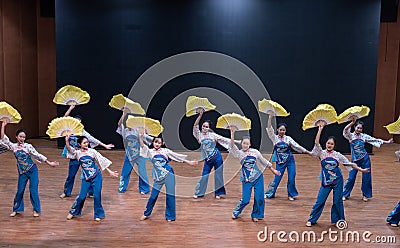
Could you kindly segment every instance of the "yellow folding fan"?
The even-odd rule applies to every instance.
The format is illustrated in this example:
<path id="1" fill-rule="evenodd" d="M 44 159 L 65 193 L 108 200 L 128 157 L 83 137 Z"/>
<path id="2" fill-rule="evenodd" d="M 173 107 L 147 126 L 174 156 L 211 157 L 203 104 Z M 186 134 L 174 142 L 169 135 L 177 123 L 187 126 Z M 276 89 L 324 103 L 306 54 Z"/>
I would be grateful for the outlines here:
<path id="1" fill-rule="evenodd" d="M 216 106 L 210 103 L 210 101 L 206 98 L 202 98 L 195 96 L 189 96 L 186 103 L 186 116 L 188 117 L 198 114 L 197 109 L 200 108 L 204 109 L 204 111 L 207 111 L 212 110 L 216 108 Z"/>
<path id="2" fill-rule="evenodd" d="M 268 114 L 272 114 L 275 116 L 281 116 L 285 117 L 290 115 L 280 104 L 271 100 L 268 100 L 264 98 L 263 100 L 259 100 L 258 103 L 258 108 L 260 112 Z"/>
<path id="3" fill-rule="evenodd" d="M 141 117 L 129 115 L 126 121 L 126 126 L 129 128 L 137 129 L 144 128 L 146 131 L 146 133 L 152 136 L 158 136 L 163 130 L 163 128 L 159 121 L 146 117 Z"/>
<path id="4" fill-rule="evenodd" d="M 57 104 L 64 105 L 73 105 L 71 104 L 79 105 L 88 103 L 90 99 L 90 97 L 88 93 L 78 87 L 71 85 L 66 85 L 58 90 L 54 97 L 53 102 Z"/>
<path id="5" fill-rule="evenodd" d="M 304 130 L 312 128 L 317 126 L 318 122 L 321 121 L 325 122 L 326 125 L 331 124 L 337 122 L 337 114 L 333 106 L 332 106 L 328 104 L 319 104 L 316 108 L 309 112 L 305 117 L 303 121 L 302 129 Z"/>
<path id="6" fill-rule="evenodd" d="M 129 111 L 129 113 L 144 115 L 145 115 L 145 111 L 144 110 L 139 103 L 135 102 L 128 98 L 123 96 L 122 94 L 118 94 L 113 96 L 109 103 L 110 106 L 117 109 L 122 110 L 122 108 L 127 108 Z"/>
<path id="7" fill-rule="evenodd" d="M 388 131 L 391 134 L 400 134 L 400 115 L 397 121 L 387 125 L 388 126 L 384 126 Z"/>
<path id="8" fill-rule="evenodd" d="M 368 116 L 369 112 L 370 112 L 370 108 L 366 106 L 354 106 L 347 109 L 338 116 L 338 123 L 340 124 L 349 121 L 351 121 L 351 117 L 354 116 L 358 119 L 364 117 Z"/>
<path id="9" fill-rule="evenodd" d="M 46 134 L 50 136 L 50 138 L 56 138 L 66 136 L 67 132 L 76 135 L 82 135 L 82 131 L 84 127 L 82 123 L 77 119 L 72 117 L 60 117 L 54 119 L 49 123 L 48 128 L 46 132 Z"/>
<path id="10" fill-rule="evenodd" d="M 22 118 L 21 116 L 16 109 L 11 106 L 11 105 L 4 101 L 0 102 L 0 121 L 6 120 L 8 123 L 18 123 L 20 122 Z"/>
<path id="11" fill-rule="evenodd" d="M 230 129 L 230 127 L 236 127 L 238 131 L 239 130 L 250 130 L 251 128 L 251 120 L 245 117 L 235 113 L 231 113 L 233 114 L 225 114 L 221 116 L 218 118 L 216 126 L 217 128 Z"/>

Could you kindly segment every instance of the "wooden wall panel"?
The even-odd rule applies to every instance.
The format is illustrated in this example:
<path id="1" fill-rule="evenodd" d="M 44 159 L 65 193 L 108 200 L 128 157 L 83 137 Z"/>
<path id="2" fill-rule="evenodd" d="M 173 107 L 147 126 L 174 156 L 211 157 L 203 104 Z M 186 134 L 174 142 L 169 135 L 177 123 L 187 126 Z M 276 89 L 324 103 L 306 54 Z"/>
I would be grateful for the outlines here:
<path id="1" fill-rule="evenodd" d="M 21 114 L 23 119 L 20 124 L 7 126 L 7 133 L 12 136 L 16 129 L 21 128 L 26 129 L 28 137 L 38 136 L 38 106 L 37 67 L 37 25 L 36 0 L 1 0 L 1 34 L 2 42 L 0 47 L 1 53 L 1 71 L 2 73 L 0 86 L 2 90 L 0 95 L 1 99 L 6 101 L 13 105 Z"/>
<path id="2" fill-rule="evenodd" d="M 377 81 L 376 90 L 376 100 L 374 122 L 374 136 L 386 139 L 389 139 L 391 136 L 383 126 L 397 120 L 399 113 L 400 106 L 399 97 L 399 75 L 400 48 L 399 44 L 400 36 L 400 19 L 395 23 L 381 23 L 379 42 L 378 59 Z M 397 134 L 394 138 L 396 142 L 400 142 L 398 135 Z"/>
<path id="3" fill-rule="evenodd" d="M 37 21 L 37 30 L 38 62 L 38 88 L 39 96 L 38 94 L 39 131 L 39 135 L 44 136 L 49 122 L 57 115 L 57 110 L 56 106 L 52 101 L 54 94 L 56 91 L 56 51 L 55 28 L 55 18 L 46 18 L 42 17 L 38 14 Z M 40 1 L 38 0 L 37 3 L 38 13 L 40 9 Z"/>
<path id="4" fill-rule="evenodd" d="M 3 0 L 0 0 L 0 100 L 3 100 L 5 96 L 4 91 L 5 91 L 4 84 L 4 63 L 3 59 L 4 55 L 3 50 Z"/>
<path id="5" fill-rule="evenodd" d="M 3 0 L 3 47 L 4 79 L 4 90 L 5 100 L 14 106 L 21 113 L 23 120 L 20 124 L 7 126 L 7 134 L 12 135 L 16 129 L 21 128 L 26 114 L 22 108 L 21 83 L 21 60 L 20 21 L 20 7 L 21 5 L 20 0 L 10 1 L 12 0 Z"/>
<path id="6" fill-rule="evenodd" d="M 20 32 L 21 56 L 21 82 L 20 89 L 21 87 L 21 109 L 24 113 L 25 119 L 24 117 L 23 128 L 27 131 L 29 136 L 38 136 L 38 98 L 37 75 L 37 19 L 35 10 L 36 8 L 36 0 L 23 0 L 20 10 Z"/>

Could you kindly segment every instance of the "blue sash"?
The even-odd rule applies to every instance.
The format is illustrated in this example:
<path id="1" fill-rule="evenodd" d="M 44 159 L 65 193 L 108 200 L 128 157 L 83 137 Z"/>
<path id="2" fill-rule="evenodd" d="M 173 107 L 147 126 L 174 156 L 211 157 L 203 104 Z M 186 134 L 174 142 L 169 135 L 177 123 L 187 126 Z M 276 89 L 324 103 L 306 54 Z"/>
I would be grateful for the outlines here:
<path id="1" fill-rule="evenodd" d="M 218 153 L 218 149 L 216 148 L 216 144 L 214 140 L 209 139 L 205 139 L 201 141 L 201 147 L 200 145 L 201 153 L 201 160 L 210 160 Z"/>
<path id="2" fill-rule="evenodd" d="M 241 162 L 242 165 L 240 179 L 243 182 L 252 182 L 256 180 L 261 174 L 261 172 L 257 166 L 256 159 L 254 156 L 246 156 Z"/>
<path id="3" fill-rule="evenodd" d="M 91 157 L 86 155 L 79 158 L 79 161 L 81 165 L 82 169 L 82 174 L 85 180 L 87 181 L 96 177 L 96 176 L 100 171 L 98 167 L 95 162 L 94 158 Z"/>
<path id="4" fill-rule="evenodd" d="M 126 153 L 128 156 L 129 161 L 131 162 L 138 158 L 140 155 L 140 144 L 138 138 L 138 136 L 134 135 L 130 135 L 126 137 Z"/>
<path id="5" fill-rule="evenodd" d="M 274 149 L 272 157 L 272 162 L 276 162 L 278 164 L 282 164 L 286 163 L 292 154 L 291 151 L 289 144 L 286 143 L 282 141 L 279 141 L 274 147 Z"/>
<path id="6" fill-rule="evenodd" d="M 18 171 L 20 175 L 25 173 L 29 171 L 35 164 L 29 154 L 22 150 L 16 150 L 18 151 L 14 152 L 14 155 L 17 161 L 17 165 Z"/>
<path id="7" fill-rule="evenodd" d="M 69 137 L 68 142 L 72 148 L 79 149 L 79 146 L 77 142 L 78 138 L 75 136 L 70 136 L 70 139 Z M 68 152 L 67 148 L 66 147 L 65 145 L 62 153 L 62 157 L 66 157 Z"/>
<path id="8" fill-rule="evenodd" d="M 339 169 L 339 164 L 337 160 L 331 157 L 328 157 L 322 160 L 321 161 L 321 165 L 322 169 L 321 174 L 322 185 L 324 186 L 328 186 L 334 184 L 338 179 L 342 177 L 342 173 L 340 167 Z"/>
<path id="9" fill-rule="evenodd" d="M 356 161 L 360 160 L 366 156 L 367 154 L 364 141 L 360 139 L 356 139 L 352 141 L 351 140 L 350 144 L 352 159 L 353 162 Z"/>
<path id="10" fill-rule="evenodd" d="M 169 172 L 173 173 L 173 171 L 172 167 L 167 163 L 171 161 L 171 160 L 160 154 L 156 154 L 151 160 L 151 161 L 153 164 L 152 176 L 155 181 L 161 181 L 167 177 Z"/>

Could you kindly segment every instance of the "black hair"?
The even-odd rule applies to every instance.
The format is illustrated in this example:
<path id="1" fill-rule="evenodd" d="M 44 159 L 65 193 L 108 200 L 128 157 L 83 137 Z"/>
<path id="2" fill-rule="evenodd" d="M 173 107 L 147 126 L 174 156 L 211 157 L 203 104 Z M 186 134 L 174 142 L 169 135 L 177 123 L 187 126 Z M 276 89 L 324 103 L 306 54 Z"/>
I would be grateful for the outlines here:
<path id="1" fill-rule="evenodd" d="M 163 137 L 160 135 L 158 136 L 153 138 L 153 139 L 149 147 L 150 148 L 154 148 L 154 145 L 153 144 L 156 139 L 161 139 L 161 144 L 162 142 L 161 148 L 166 148 Z"/>
<path id="2" fill-rule="evenodd" d="M 16 132 L 16 136 L 17 136 L 21 133 L 24 132 L 22 133 L 26 133 L 25 130 L 21 129 L 18 129 Z"/>
<path id="3" fill-rule="evenodd" d="M 284 128 L 287 129 L 287 124 L 282 122 L 278 124 L 277 127 L 278 128 L 280 128 L 282 126 L 286 127 Z"/>
<path id="4" fill-rule="evenodd" d="M 211 127 L 213 123 L 212 124 L 211 120 L 204 120 L 201 124 L 201 126 L 205 123 L 207 122 L 208 123 L 210 128 L 211 128 Z"/>
<path id="5" fill-rule="evenodd" d="M 77 142 L 79 145 L 84 141 L 82 140 L 86 139 L 88 138 L 86 136 L 79 136 L 77 140 Z"/>
<path id="6" fill-rule="evenodd" d="M 331 139 L 334 141 L 334 147 L 336 147 L 336 137 L 334 136 L 329 136 L 327 140 L 327 141 Z"/>
<path id="7" fill-rule="evenodd" d="M 251 141 L 251 140 L 250 136 L 246 135 L 242 137 L 242 140 L 247 139 Z"/>
<path id="8" fill-rule="evenodd" d="M 355 126 L 360 125 L 363 127 L 364 127 L 364 122 L 359 120 L 355 123 Z"/>
<path id="9" fill-rule="evenodd" d="M 74 117 L 75 119 L 79 119 L 81 122 L 83 120 L 81 115 L 75 115 Z"/>

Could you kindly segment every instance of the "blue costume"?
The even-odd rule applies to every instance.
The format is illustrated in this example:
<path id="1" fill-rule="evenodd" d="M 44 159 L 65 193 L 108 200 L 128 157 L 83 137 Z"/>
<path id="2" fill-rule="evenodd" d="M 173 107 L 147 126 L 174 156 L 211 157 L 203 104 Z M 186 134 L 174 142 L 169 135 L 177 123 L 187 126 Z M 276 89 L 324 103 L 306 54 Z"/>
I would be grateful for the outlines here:
<path id="1" fill-rule="evenodd" d="M 78 160 L 76 159 L 70 159 L 69 164 L 68 175 L 64 185 L 64 193 L 66 197 L 72 196 L 71 195 L 74 185 L 75 177 L 79 169 L 80 164 Z M 83 130 L 82 132 L 82 136 L 84 136 L 88 139 L 90 147 L 93 148 L 99 145 L 101 142 L 89 134 L 87 131 Z M 74 136 L 71 136 L 68 141 L 71 147 L 76 148 L 74 149 L 79 149 L 79 145 L 77 144 L 77 140 L 78 138 Z M 68 152 L 66 147 L 65 146 L 61 156 L 66 157 Z M 89 195 L 93 195 L 93 190 L 89 189 L 88 193 Z"/>
<path id="2" fill-rule="evenodd" d="M 318 157 L 321 161 L 321 167 L 322 167 L 320 175 L 321 182 L 321 186 L 318 194 L 316 202 L 312 208 L 308 221 L 313 224 L 317 222 L 322 213 L 327 199 L 331 191 L 333 190 L 333 204 L 331 210 L 331 223 L 336 223 L 341 220 L 345 220 L 343 202 L 342 198 L 343 194 L 343 178 L 341 170 L 339 167 L 339 163 L 346 165 L 346 169 L 353 164 L 343 155 L 335 151 L 331 151 L 323 150 L 320 144 L 314 146 L 314 148 L 312 151 L 312 155 Z"/>
<path id="3" fill-rule="evenodd" d="M 149 198 L 143 215 L 147 217 L 151 215 L 159 194 L 162 187 L 165 183 L 166 191 L 166 206 L 165 215 L 166 219 L 172 221 L 176 219 L 176 212 L 175 189 L 175 177 L 173 169 L 168 163 L 172 160 L 179 162 L 183 162 L 186 157 L 186 155 L 179 154 L 174 152 L 169 149 L 165 148 L 153 149 L 155 148 L 150 149 L 145 145 L 140 151 L 140 155 L 145 158 L 149 158 L 153 164 L 152 176 L 154 180 L 154 182 L 150 197 Z"/>
<path id="4" fill-rule="evenodd" d="M 251 216 L 253 218 L 261 219 L 264 218 L 264 208 L 265 204 L 264 193 L 264 180 L 263 176 L 262 171 L 266 167 L 271 167 L 272 165 L 264 158 L 258 150 L 251 148 L 245 151 L 238 149 L 236 145 L 231 146 L 229 151 L 234 157 L 239 159 L 242 166 L 241 169 L 240 179 L 242 183 L 242 198 L 234 209 L 233 214 L 234 217 L 238 217 L 246 206 L 248 205 L 250 200 L 252 190 L 254 187 L 254 199 L 253 208 Z M 257 165 L 257 161 L 260 162 L 262 170 L 259 169 Z"/>
<path id="5" fill-rule="evenodd" d="M 76 159 L 79 163 L 82 168 L 82 179 L 80 192 L 72 206 L 70 212 L 72 216 L 81 216 L 83 206 L 88 192 L 91 187 L 93 189 L 94 203 L 94 219 L 99 218 L 101 219 L 105 217 L 104 209 L 103 208 L 101 202 L 102 176 L 100 169 L 96 163 L 97 160 L 102 170 L 105 169 L 111 165 L 111 161 L 104 157 L 98 152 L 95 150 L 90 148 L 86 151 L 77 150 L 71 147 L 72 151 L 67 152 L 67 158 Z"/>
<path id="6" fill-rule="evenodd" d="M 30 199 L 31 203 L 33 207 L 33 210 L 39 213 L 41 212 L 40 205 L 38 190 L 39 179 L 38 174 L 38 169 L 35 163 L 33 162 L 32 157 L 39 161 L 39 162 L 43 162 L 47 160 L 47 158 L 36 151 L 32 145 L 27 143 L 17 144 L 19 143 L 12 143 L 7 136 L 0 140 L 0 143 L 9 150 L 13 151 L 15 157 L 17 161 L 17 166 L 19 175 L 18 180 L 18 185 L 17 192 L 14 199 L 13 212 L 24 212 L 24 204 L 23 197 L 26 185 L 29 179 Z"/>
<path id="7" fill-rule="evenodd" d="M 371 168 L 371 164 L 369 156 L 365 149 L 365 143 L 368 143 L 374 146 L 379 148 L 383 143 L 383 139 L 377 139 L 366 134 L 362 133 L 358 135 L 355 132 L 351 133 L 349 129 L 344 129 L 343 135 L 350 143 L 351 154 L 352 158 L 352 162 L 356 163 L 360 167 L 364 169 L 367 168 Z M 371 171 L 368 173 L 362 173 L 362 186 L 361 188 L 363 196 L 367 198 L 372 198 L 372 184 Z M 358 170 L 351 170 L 349 174 L 348 178 L 344 186 L 343 197 L 347 198 L 349 197 L 354 186 Z"/>
<path id="8" fill-rule="evenodd" d="M 225 195 L 226 193 L 224 185 L 223 172 L 223 160 L 220 152 L 216 146 L 217 142 L 227 149 L 229 149 L 230 139 L 221 136 L 215 133 L 210 131 L 205 134 L 201 132 L 198 125 L 193 126 L 193 134 L 199 143 L 201 151 L 201 160 L 204 160 L 204 164 L 201 178 L 197 184 L 195 190 L 195 196 L 201 197 L 205 195 L 207 187 L 209 174 L 214 166 L 215 173 L 214 176 L 215 184 L 215 196 Z"/>
<path id="9" fill-rule="evenodd" d="M 139 181 L 139 192 L 146 194 L 150 192 L 149 182 L 146 170 L 146 162 L 144 158 L 140 156 L 140 146 L 138 137 L 139 133 L 138 129 L 125 128 L 121 124 L 116 131 L 123 137 L 126 150 L 123 167 L 121 174 L 118 192 L 122 193 L 126 192 L 129 183 L 131 172 L 135 163 L 136 163 L 138 167 Z M 152 139 L 149 135 L 143 134 L 143 141 L 150 145 Z"/>
<path id="10" fill-rule="evenodd" d="M 386 220 L 387 222 L 391 224 L 398 225 L 400 221 L 400 201 L 399 201 L 392 211 L 389 214 Z"/>
<path id="11" fill-rule="evenodd" d="M 267 189 L 265 193 L 266 198 L 275 198 L 275 193 L 284 174 L 286 167 L 288 171 L 288 176 L 287 189 L 289 197 L 294 197 L 298 196 L 298 192 L 295 185 L 296 167 L 294 157 L 292 154 L 291 149 L 292 148 L 297 151 L 303 153 L 307 150 L 301 146 L 297 143 L 289 136 L 285 135 L 281 137 L 275 134 L 274 130 L 271 126 L 271 128 L 266 128 L 268 135 L 274 146 L 273 154 L 271 161 L 276 163 L 276 169 L 281 172 L 281 176 L 275 175 L 274 180 L 269 184 Z"/>

